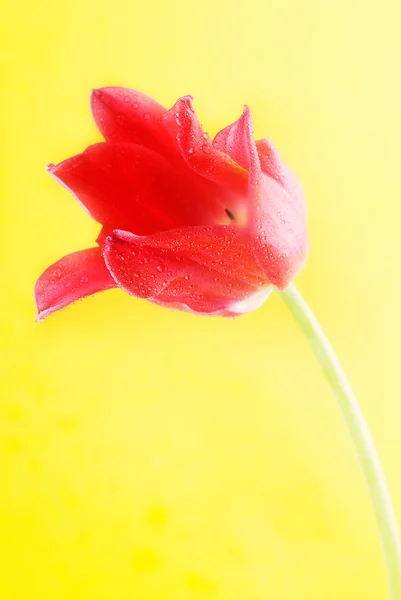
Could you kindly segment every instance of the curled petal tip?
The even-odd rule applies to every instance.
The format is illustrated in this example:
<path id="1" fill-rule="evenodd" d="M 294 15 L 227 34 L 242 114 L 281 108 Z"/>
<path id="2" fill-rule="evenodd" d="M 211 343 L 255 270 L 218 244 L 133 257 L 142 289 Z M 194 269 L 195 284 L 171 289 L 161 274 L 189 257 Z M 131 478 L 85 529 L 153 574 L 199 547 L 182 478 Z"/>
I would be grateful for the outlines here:
<path id="1" fill-rule="evenodd" d="M 191 95 L 187 95 L 180 98 L 180 103 L 191 109 L 193 109 L 193 103 L 194 97 Z"/>
<path id="2" fill-rule="evenodd" d="M 92 109 L 93 110 L 96 104 L 100 103 L 104 95 L 102 91 L 102 88 L 94 88 L 91 90 L 90 101 L 90 105 Z"/>
<path id="3" fill-rule="evenodd" d="M 51 311 L 39 311 L 38 309 L 37 314 L 37 315 L 35 318 L 35 322 L 39 323 L 45 320 L 46 317 L 51 314 Z"/>
<path id="4" fill-rule="evenodd" d="M 242 120 L 245 122 L 246 126 L 250 127 L 252 130 L 252 118 L 250 108 L 247 106 L 249 105 L 244 105 L 242 114 L 240 118 L 240 120 Z"/>
<path id="5" fill-rule="evenodd" d="M 91 101 L 95 100 L 93 99 L 98 99 L 100 100 L 104 94 L 106 88 L 92 88 L 91 93 Z"/>
<path id="6" fill-rule="evenodd" d="M 105 248 L 114 242 L 133 242 L 141 238 L 147 239 L 147 236 L 139 236 L 132 233 L 128 231 L 120 229 L 114 229 L 106 238 L 104 242 Z"/>

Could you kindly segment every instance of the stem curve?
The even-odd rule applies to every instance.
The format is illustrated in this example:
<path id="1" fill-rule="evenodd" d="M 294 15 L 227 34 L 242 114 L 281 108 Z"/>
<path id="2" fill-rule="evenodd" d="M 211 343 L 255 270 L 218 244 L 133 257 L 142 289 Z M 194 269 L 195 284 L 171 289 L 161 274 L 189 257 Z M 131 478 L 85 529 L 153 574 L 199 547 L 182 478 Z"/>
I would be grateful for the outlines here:
<path id="1" fill-rule="evenodd" d="M 401 546 L 398 527 L 393 506 L 380 461 L 367 425 L 355 396 L 344 372 L 328 340 L 311 310 L 295 286 L 291 284 L 285 291 L 279 293 L 282 299 L 292 313 L 306 337 L 322 369 L 323 373 L 333 392 L 347 427 L 360 462 L 372 503 L 380 535 L 382 548 L 387 571 L 388 584 L 391 600 L 401 600 Z"/>

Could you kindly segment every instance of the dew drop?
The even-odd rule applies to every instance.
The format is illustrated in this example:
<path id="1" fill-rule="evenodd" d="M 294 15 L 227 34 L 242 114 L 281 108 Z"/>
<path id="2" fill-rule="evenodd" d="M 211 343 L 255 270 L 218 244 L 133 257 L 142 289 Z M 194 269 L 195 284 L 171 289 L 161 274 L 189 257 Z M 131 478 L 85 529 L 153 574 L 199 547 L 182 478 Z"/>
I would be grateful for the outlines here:
<path id="1" fill-rule="evenodd" d="M 145 113 L 144 115 L 144 119 L 147 120 L 151 119 L 150 118 L 150 114 L 149 113 Z"/>
<path id="2" fill-rule="evenodd" d="M 188 150 L 188 154 L 193 154 L 194 150 L 193 146 L 192 148 L 191 146 Z"/>
<path id="3" fill-rule="evenodd" d="M 56 278 L 60 278 L 62 274 L 60 270 L 59 269 L 55 269 L 53 273 L 54 277 Z"/>
<path id="4" fill-rule="evenodd" d="M 139 104 L 136 102 L 134 102 L 132 106 L 133 109 L 136 110 L 139 108 Z"/>
<path id="5" fill-rule="evenodd" d="M 82 282 L 83 284 L 88 282 L 88 277 L 86 276 L 82 276 L 80 280 L 81 284 Z"/>

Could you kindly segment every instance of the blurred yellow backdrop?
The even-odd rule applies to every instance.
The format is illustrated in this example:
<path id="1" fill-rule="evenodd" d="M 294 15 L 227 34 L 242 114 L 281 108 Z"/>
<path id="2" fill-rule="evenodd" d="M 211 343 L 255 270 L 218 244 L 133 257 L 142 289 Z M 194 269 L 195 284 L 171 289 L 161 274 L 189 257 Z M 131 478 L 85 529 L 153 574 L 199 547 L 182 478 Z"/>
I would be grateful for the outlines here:
<path id="1" fill-rule="evenodd" d="M 340 356 L 362 404 L 383 461 L 397 510 L 401 516 L 401 391 L 399 357 L 401 286 L 401 49 L 399 0 L 247 0 L 188 2 L 182 0 L 40 1 L 3 1 L 1 31 L 1 233 L 0 568 L 0 597 L 9 600 L 300 600 L 385 600 L 386 588 L 377 535 L 369 503 L 352 448 L 329 391 L 302 336 L 278 297 L 273 297 L 259 311 L 236 320 L 207 319 L 165 310 L 115 290 L 90 298 L 36 324 L 32 290 L 36 277 L 52 262 L 67 253 L 93 244 L 98 228 L 67 193 L 45 173 L 46 162 L 57 162 L 99 139 L 89 113 L 88 99 L 91 87 L 121 84 L 144 91 L 169 107 L 180 95 L 192 93 L 203 125 L 211 134 L 238 117 L 244 102 L 252 108 L 256 137 L 270 136 L 304 183 L 309 202 L 312 248 L 308 264 L 296 282 L 316 312 Z"/>

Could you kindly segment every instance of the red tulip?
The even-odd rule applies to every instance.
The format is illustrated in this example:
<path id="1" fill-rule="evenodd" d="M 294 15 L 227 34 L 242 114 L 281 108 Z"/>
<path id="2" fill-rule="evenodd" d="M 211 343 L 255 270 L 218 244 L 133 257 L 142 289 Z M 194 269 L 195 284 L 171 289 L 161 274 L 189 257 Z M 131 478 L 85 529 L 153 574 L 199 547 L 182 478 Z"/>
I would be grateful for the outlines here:
<path id="1" fill-rule="evenodd" d="M 191 97 L 182 97 L 169 111 L 144 94 L 123 88 L 112 87 L 94 90 L 91 103 L 94 119 L 106 141 L 88 147 L 84 152 L 48 168 L 53 177 L 68 189 L 92 217 L 103 225 L 95 247 L 76 252 L 64 257 L 46 270 L 36 283 L 35 292 L 39 320 L 81 298 L 114 287 L 119 287 L 133 295 L 162 305 L 195 313 L 234 316 L 248 312 L 263 304 L 273 287 L 284 289 L 303 265 L 308 247 L 305 200 L 300 184 L 268 140 L 254 141 L 249 109 L 245 108 L 239 120 L 219 132 L 212 141 L 203 131 L 193 110 Z"/>

